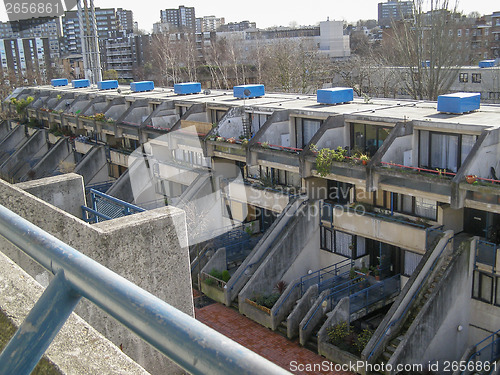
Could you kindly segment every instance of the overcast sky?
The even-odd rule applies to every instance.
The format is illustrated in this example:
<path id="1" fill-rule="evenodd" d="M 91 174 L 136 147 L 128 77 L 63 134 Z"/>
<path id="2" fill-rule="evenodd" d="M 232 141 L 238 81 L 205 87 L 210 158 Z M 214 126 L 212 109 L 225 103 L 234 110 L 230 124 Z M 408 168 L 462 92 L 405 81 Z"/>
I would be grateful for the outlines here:
<path id="1" fill-rule="evenodd" d="M 291 22 L 301 25 L 314 25 L 328 17 L 332 20 L 344 20 L 352 22 L 362 19 L 377 19 L 377 5 L 381 0 L 364 0 L 292 1 L 253 0 L 249 1 L 227 0 L 188 0 L 179 2 L 151 0 L 94 0 L 96 7 L 109 8 L 115 8 L 119 7 L 132 10 L 134 14 L 134 20 L 139 23 L 139 28 L 150 32 L 153 22 L 158 22 L 160 17 L 160 9 L 176 8 L 180 5 L 195 6 L 196 17 L 213 15 L 225 18 L 226 23 L 247 20 L 257 22 L 257 27 L 262 28 L 273 26 L 288 26 Z M 496 0 L 459 0 L 458 8 L 467 14 L 474 11 L 484 14 L 490 14 L 496 11 L 500 11 L 500 2 Z M 3 1 L 0 1 L 0 18 L 4 22 L 7 18 Z M 454 0 L 449 1 L 454 4 Z"/>

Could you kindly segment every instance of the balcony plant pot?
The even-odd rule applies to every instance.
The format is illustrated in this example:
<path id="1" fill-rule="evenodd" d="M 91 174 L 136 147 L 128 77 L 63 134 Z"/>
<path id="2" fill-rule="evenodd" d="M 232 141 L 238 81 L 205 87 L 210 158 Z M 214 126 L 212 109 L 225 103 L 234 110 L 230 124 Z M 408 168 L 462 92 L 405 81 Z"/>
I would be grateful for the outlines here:
<path id="1" fill-rule="evenodd" d="M 475 175 L 467 175 L 466 178 L 466 182 L 470 184 L 472 184 L 477 181 L 477 176 Z"/>

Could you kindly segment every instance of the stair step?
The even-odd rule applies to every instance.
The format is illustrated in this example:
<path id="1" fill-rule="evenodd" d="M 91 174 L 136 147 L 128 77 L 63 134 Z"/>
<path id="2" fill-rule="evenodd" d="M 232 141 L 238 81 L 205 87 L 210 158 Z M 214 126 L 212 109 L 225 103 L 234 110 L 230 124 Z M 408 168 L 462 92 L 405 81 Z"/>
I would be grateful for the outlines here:
<path id="1" fill-rule="evenodd" d="M 287 328 L 280 325 L 276 328 L 278 329 L 274 332 L 276 332 L 286 337 L 287 337 Z"/>
<path id="2" fill-rule="evenodd" d="M 381 356 L 384 361 L 387 362 L 389 361 L 392 356 L 392 353 L 390 353 L 386 351 L 384 351 Z"/>
<path id="3" fill-rule="evenodd" d="M 318 352 L 318 348 L 316 338 L 313 339 L 315 340 L 310 340 L 306 343 L 304 347 L 312 351 L 317 353 Z"/>
<path id="4" fill-rule="evenodd" d="M 280 326 L 282 326 L 286 328 L 288 327 L 288 325 L 287 320 L 283 320 L 280 324 Z"/>

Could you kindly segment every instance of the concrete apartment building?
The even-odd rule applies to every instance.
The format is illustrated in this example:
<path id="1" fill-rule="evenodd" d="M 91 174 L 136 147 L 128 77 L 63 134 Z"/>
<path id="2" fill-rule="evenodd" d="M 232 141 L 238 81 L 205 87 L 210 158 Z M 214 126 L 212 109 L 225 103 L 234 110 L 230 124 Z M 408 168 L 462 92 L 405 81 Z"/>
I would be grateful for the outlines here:
<path id="1" fill-rule="evenodd" d="M 0 22 L 0 39 L 37 38 L 48 38 L 49 49 L 51 59 L 55 61 L 56 59 L 60 57 L 60 51 L 59 40 L 61 36 L 61 27 L 58 18 L 44 17 L 39 18 L 34 18 L 26 20 Z"/>
<path id="2" fill-rule="evenodd" d="M 196 32 L 196 24 L 195 7 L 186 7 L 182 5 L 177 9 L 166 9 L 160 11 L 160 15 L 161 23 L 167 24 L 176 31 L 187 32 Z"/>
<path id="3" fill-rule="evenodd" d="M 394 21 L 398 21 L 412 16 L 414 11 L 413 6 L 413 2 L 411 1 L 388 0 L 384 3 L 378 3 L 378 24 L 383 27 L 390 27 Z"/>
<path id="4" fill-rule="evenodd" d="M 497 256 L 500 242 L 500 167 L 499 106 L 482 104 L 478 110 L 458 115 L 437 112 L 435 102 L 381 99 L 359 99 L 335 105 L 320 104 L 315 96 L 270 93 L 254 98 L 238 99 L 229 92 L 215 90 L 189 95 L 176 94 L 171 88 L 158 88 L 148 92 L 133 92 L 123 85 L 119 90 L 42 86 L 16 89 L 2 104 L 5 111 L 12 107 L 11 99 L 35 98 L 26 109 L 32 127 L 5 120 L 0 130 L 0 175 L 10 182 L 28 181 L 72 171 L 83 176 L 85 187 L 100 187 L 106 194 L 147 210 L 167 205 L 182 208 L 201 230 L 189 230 L 190 271 L 194 284 L 211 298 L 236 307 L 243 314 L 265 326 L 277 330 L 337 363 L 361 359 L 371 363 L 417 363 L 478 358 L 496 361 L 497 332 L 500 322 Z M 347 320 L 359 329 L 372 328 L 373 334 L 359 354 L 352 354 L 328 341 L 327 329 Z M 280 283 L 283 290 L 270 309 L 256 302 L 260 297 L 270 298 Z M 337 150 L 333 159 L 324 164 L 320 150 Z M 213 270 L 230 275 L 226 281 L 213 276 Z"/>

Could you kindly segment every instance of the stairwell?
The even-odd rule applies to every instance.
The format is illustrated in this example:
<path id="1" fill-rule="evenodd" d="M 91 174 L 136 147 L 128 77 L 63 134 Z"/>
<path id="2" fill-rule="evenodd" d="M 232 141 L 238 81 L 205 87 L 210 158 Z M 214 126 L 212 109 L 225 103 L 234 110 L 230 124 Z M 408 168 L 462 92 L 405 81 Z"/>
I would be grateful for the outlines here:
<path id="1" fill-rule="evenodd" d="M 441 339 L 449 340 L 449 332 L 441 332 L 440 327 L 446 319 L 455 319 L 456 313 L 464 308 L 461 304 L 460 294 L 468 294 L 466 286 L 467 281 L 461 276 L 468 266 L 469 250 L 465 251 L 469 238 L 462 236 L 452 237 L 453 232 L 446 232 L 433 251 L 427 254 L 382 322 L 363 351 L 362 358 L 369 363 L 383 363 L 387 365 L 399 363 L 423 363 L 431 357 L 436 359 L 439 354 L 445 358 L 455 355 L 453 349 L 442 349 Z M 388 375 L 393 373 L 386 371 Z M 448 307 L 443 310 L 442 306 Z"/>

